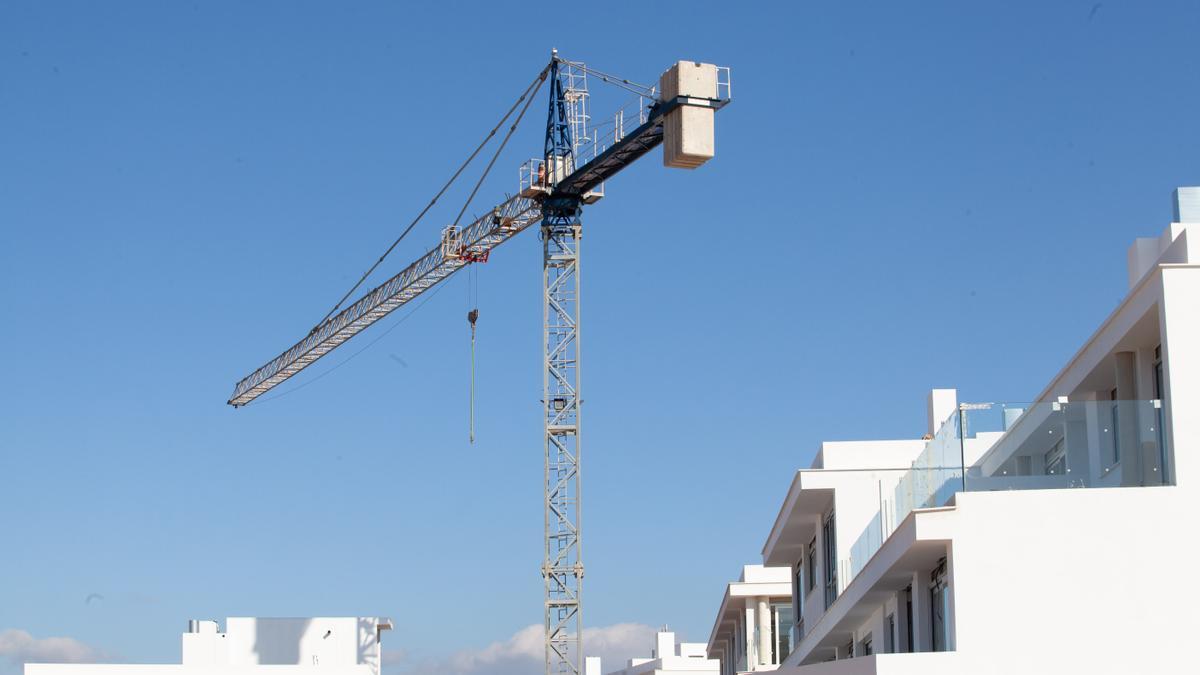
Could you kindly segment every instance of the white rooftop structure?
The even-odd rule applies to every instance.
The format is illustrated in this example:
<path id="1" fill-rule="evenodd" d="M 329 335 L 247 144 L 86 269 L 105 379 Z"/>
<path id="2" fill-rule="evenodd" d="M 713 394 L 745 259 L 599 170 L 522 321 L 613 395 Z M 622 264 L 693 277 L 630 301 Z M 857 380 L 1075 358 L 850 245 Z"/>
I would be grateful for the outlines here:
<path id="1" fill-rule="evenodd" d="M 216 621 L 189 621 L 188 631 L 182 635 L 182 663 L 169 665 L 138 664 L 29 664 L 25 666 L 25 675 L 182 675 L 210 675 L 225 674 L 248 675 L 298 675 L 305 673 L 328 675 L 380 675 L 382 631 L 392 628 L 389 620 L 375 617 L 309 618 L 265 618 L 231 617 L 226 620 L 226 630 L 221 632 Z"/>
<path id="2" fill-rule="evenodd" d="M 717 660 L 707 658 L 705 651 L 706 644 L 700 643 L 680 643 L 676 646 L 675 633 L 663 630 L 656 633 L 654 646 L 650 657 L 630 659 L 626 668 L 609 674 L 612 675 L 718 675 L 719 665 Z M 594 656 L 586 660 L 585 675 L 595 675 L 600 668 L 600 660 Z"/>
<path id="3" fill-rule="evenodd" d="M 764 565 L 789 567 L 796 619 L 791 653 L 779 668 L 780 675 L 864 675 L 882 673 L 1176 673 L 1197 671 L 1196 659 L 1185 644 L 1172 646 L 1172 637 L 1192 624 L 1200 598 L 1195 569 L 1200 551 L 1193 514 L 1200 512 L 1200 322 L 1200 223 L 1200 198 L 1200 188 L 1182 188 L 1175 193 L 1175 219 L 1160 236 L 1135 241 L 1128 251 L 1128 294 L 1032 401 L 1015 403 L 963 403 L 952 388 L 935 390 L 929 395 L 929 434 L 923 439 L 823 443 L 811 467 L 797 471 L 762 550 Z M 1072 296 L 1087 292 L 1087 282 L 1066 282 L 1055 289 L 1069 313 Z"/>
<path id="4" fill-rule="evenodd" d="M 738 581 L 727 584 L 707 645 L 708 656 L 721 662 L 721 675 L 735 675 L 739 673 L 776 669 L 790 651 L 793 619 L 793 603 L 791 573 L 790 567 L 768 567 L 761 565 L 745 565 Z"/>

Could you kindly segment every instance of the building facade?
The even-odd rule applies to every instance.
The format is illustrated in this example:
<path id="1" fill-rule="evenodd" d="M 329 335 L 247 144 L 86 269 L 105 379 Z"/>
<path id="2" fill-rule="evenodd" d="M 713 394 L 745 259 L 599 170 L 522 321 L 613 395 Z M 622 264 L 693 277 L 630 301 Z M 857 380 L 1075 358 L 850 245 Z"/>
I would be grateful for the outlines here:
<path id="1" fill-rule="evenodd" d="M 727 585 L 707 646 L 708 657 L 721 661 L 720 673 L 724 675 L 776 669 L 791 651 L 793 616 L 792 590 L 789 568 L 747 564 L 738 580 Z"/>
<path id="2" fill-rule="evenodd" d="M 299 675 L 303 673 L 321 673 L 325 675 L 380 675 L 382 632 L 391 628 L 390 620 L 373 617 L 305 618 L 267 618 L 231 617 L 226 620 L 226 629 L 221 631 L 216 621 L 191 621 L 182 637 L 181 664 L 26 664 L 25 675 L 213 675 L 224 674 L 247 675 Z"/>
<path id="3" fill-rule="evenodd" d="M 650 657 L 630 659 L 624 669 L 613 672 L 609 675 L 719 675 L 719 664 L 717 660 L 708 658 L 705 653 L 705 645 L 701 643 L 676 643 L 675 633 L 664 630 L 656 633 Z M 585 662 L 585 675 L 599 675 L 602 671 L 602 665 L 599 657 L 588 657 Z"/>
<path id="4" fill-rule="evenodd" d="M 1200 189 L 1186 188 L 1176 192 L 1175 219 L 1159 237 L 1136 240 L 1127 253 L 1129 293 L 1031 402 L 958 402 L 955 390 L 934 390 L 928 400 L 928 434 L 922 439 L 824 443 L 810 468 L 797 472 L 763 548 L 763 564 L 789 568 L 795 624 L 792 649 L 779 671 L 801 675 L 876 673 L 1175 673 L 1200 671 L 1185 645 L 1172 648 L 1170 636 L 1189 633 L 1199 597 L 1193 568 L 1199 552 L 1194 521 L 1200 501 L 1200 226 Z"/>

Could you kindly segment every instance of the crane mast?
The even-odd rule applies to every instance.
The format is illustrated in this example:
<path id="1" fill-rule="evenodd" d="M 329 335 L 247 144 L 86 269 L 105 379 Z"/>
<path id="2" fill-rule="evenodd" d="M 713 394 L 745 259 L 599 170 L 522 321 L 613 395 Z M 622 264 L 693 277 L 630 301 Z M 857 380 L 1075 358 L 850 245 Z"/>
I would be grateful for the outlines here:
<path id="1" fill-rule="evenodd" d="M 543 200 L 541 235 L 543 246 L 543 376 L 545 556 L 542 567 L 545 589 L 545 662 L 547 675 L 579 675 L 582 671 L 582 587 L 581 492 L 580 305 L 581 197 L 552 195 Z M 543 166 L 549 189 L 553 190 L 560 179 L 572 173 L 579 136 L 586 133 L 586 118 L 580 119 L 586 105 L 586 80 L 560 77 L 559 61 L 551 64 L 550 97 Z"/>
<path id="2" fill-rule="evenodd" d="M 583 675 L 581 492 L 582 414 L 581 381 L 581 278 L 582 208 L 603 196 L 603 182 L 664 142 L 664 165 L 695 169 L 713 156 L 713 113 L 730 101 L 729 68 L 682 61 L 664 73 L 660 88 L 643 87 L 596 71 L 594 75 L 637 94 L 638 126 L 626 133 L 622 112 L 615 122 L 612 143 L 602 144 L 597 133 L 589 134 L 587 66 L 559 58 L 556 51 L 536 82 L 549 81 L 550 95 L 543 156 L 522 167 L 521 191 L 493 208 L 490 213 L 462 227 L 452 225 L 443 230 L 440 242 L 404 269 L 313 329 L 303 339 L 239 381 L 227 403 L 236 407 L 246 405 L 295 375 L 363 330 L 468 265 L 486 261 L 492 249 L 538 222 L 543 246 L 543 341 L 544 561 L 545 675 Z M 585 144 L 592 154 L 585 162 Z"/>

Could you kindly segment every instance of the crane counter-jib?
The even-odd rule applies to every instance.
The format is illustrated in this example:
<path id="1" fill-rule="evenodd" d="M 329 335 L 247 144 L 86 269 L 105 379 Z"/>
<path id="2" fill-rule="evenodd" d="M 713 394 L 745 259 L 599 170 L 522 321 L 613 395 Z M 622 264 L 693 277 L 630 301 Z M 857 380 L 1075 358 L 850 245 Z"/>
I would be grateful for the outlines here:
<path id="1" fill-rule="evenodd" d="M 483 259 L 494 248 L 541 218 L 541 207 L 536 201 L 524 196 L 514 196 L 487 215 L 474 221 L 460 231 L 444 235 L 441 243 L 402 271 L 373 289 L 341 312 L 325 321 L 299 342 L 237 383 L 228 403 L 236 407 L 246 404 L 285 381 L 352 337 L 473 261 Z"/>

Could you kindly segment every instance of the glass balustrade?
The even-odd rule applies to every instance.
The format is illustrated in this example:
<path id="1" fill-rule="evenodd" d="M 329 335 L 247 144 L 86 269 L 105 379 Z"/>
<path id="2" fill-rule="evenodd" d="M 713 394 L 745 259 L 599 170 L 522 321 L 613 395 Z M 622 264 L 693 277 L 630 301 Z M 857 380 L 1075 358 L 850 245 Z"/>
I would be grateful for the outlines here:
<path id="1" fill-rule="evenodd" d="M 1043 489 L 1141 487 L 1169 484 L 1171 457 L 1164 428 L 1164 409 L 1160 400 L 961 404 L 923 449 L 909 470 L 892 483 L 880 482 L 881 505 L 878 512 L 838 565 L 845 575 L 843 586 L 856 576 L 892 532 L 913 510 L 945 506 L 957 492 Z"/>

